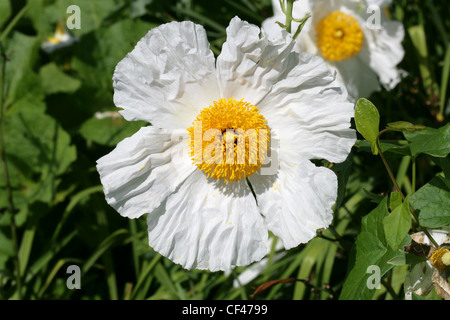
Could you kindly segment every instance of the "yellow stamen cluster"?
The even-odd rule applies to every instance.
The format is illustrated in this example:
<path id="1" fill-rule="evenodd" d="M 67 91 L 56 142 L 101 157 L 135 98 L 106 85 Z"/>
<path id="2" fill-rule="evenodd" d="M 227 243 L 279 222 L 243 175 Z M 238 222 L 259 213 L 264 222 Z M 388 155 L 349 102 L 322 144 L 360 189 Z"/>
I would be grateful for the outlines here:
<path id="1" fill-rule="evenodd" d="M 339 61 L 350 58 L 359 53 L 362 47 L 364 39 L 363 32 L 356 18 L 339 11 L 334 11 L 321 20 L 316 26 L 317 44 L 323 57 L 328 60 L 333 61 Z"/>
<path id="2" fill-rule="evenodd" d="M 259 113 L 259 109 L 251 104 L 242 100 L 238 101 L 230 98 L 228 99 L 220 99 L 202 110 L 195 120 L 192 127 L 187 128 L 190 137 L 189 148 L 194 164 L 209 177 L 221 180 L 225 182 L 236 181 L 251 176 L 263 166 L 270 139 L 270 130 L 264 117 Z"/>
<path id="3" fill-rule="evenodd" d="M 446 270 L 450 268 L 450 252 L 449 250 L 444 248 L 440 248 L 432 253 L 430 260 L 435 267 L 440 270 Z"/>

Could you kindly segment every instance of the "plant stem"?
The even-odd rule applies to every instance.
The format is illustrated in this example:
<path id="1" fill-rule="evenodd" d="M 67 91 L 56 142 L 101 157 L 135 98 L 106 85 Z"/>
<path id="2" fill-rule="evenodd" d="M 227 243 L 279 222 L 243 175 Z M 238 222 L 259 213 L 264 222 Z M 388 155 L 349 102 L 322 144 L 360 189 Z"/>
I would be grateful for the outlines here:
<path id="1" fill-rule="evenodd" d="M 396 189 L 402 197 L 403 201 L 406 199 L 397 182 L 385 158 L 381 147 L 380 140 L 380 136 L 384 133 L 391 131 L 390 129 L 384 129 L 378 133 L 376 138 L 376 142 L 379 152 L 381 158 Z M 436 248 L 439 248 L 439 246 L 433 238 L 427 229 L 419 224 L 419 220 L 414 208 L 410 204 L 409 206 L 410 212 L 413 218 L 413 219 L 420 228 L 427 236 Z M 415 158 L 413 158 L 413 191 L 415 188 L 415 174 L 416 176 L 415 169 Z"/>
<path id="2" fill-rule="evenodd" d="M 291 33 L 291 28 L 293 17 L 292 18 L 293 4 L 294 0 L 287 0 L 286 13 L 286 24 L 285 22 L 286 29 L 288 33 Z"/>
<path id="3" fill-rule="evenodd" d="M 414 193 L 416 188 L 416 157 L 412 157 L 412 193 Z"/>
<path id="4" fill-rule="evenodd" d="M 24 14 L 28 8 L 31 1 L 28 1 L 27 3 L 17 14 L 8 25 L 1 34 L 0 37 L 0 42 L 4 42 L 3 41 L 21 18 Z"/>
<path id="5" fill-rule="evenodd" d="M 379 139 L 382 134 L 386 132 L 391 131 L 390 129 L 385 129 L 381 131 L 380 131 L 377 136 L 376 139 L 376 143 L 379 151 L 380 157 L 381 157 L 387 171 L 396 189 L 401 195 L 403 200 L 405 200 L 405 197 L 398 184 L 387 162 L 382 150 L 380 142 L 380 139 Z"/>
<path id="6" fill-rule="evenodd" d="M 21 299 L 21 275 L 19 259 L 19 254 L 17 232 L 15 221 L 15 213 L 16 211 L 14 203 L 8 168 L 6 157 L 5 144 L 5 127 L 6 107 L 4 93 L 6 66 L 8 59 L 3 47 L 3 45 L 0 41 L 0 53 L 3 59 L 2 64 L 0 83 L 0 155 L 7 194 L 9 209 L 11 216 L 11 234 L 15 256 L 14 260 L 16 271 L 17 290 L 19 299 Z"/>

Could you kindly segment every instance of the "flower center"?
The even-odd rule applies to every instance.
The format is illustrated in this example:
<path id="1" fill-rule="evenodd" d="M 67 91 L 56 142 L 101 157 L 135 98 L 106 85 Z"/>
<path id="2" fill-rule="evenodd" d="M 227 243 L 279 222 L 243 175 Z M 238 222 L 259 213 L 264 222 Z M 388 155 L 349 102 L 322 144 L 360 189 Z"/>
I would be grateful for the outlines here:
<path id="1" fill-rule="evenodd" d="M 221 180 L 225 182 L 236 181 L 254 174 L 264 163 L 270 139 L 270 130 L 264 117 L 259 112 L 258 108 L 242 100 L 238 101 L 231 98 L 227 99 L 220 99 L 202 110 L 195 120 L 192 127 L 187 129 L 191 139 L 188 146 L 194 164 L 209 177 Z"/>
<path id="2" fill-rule="evenodd" d="M 430 259 L 432 263 L 437 269 L 442 270 L 447 270 L 450 266 L 450 252 L 449 250 L 444 248 L 440 248 L 432 253 Z"/>
<path id="3" fill-rule="evenodd" d="M 316 26 L 317 44 L 324 58 L 333 61 L 339 61 L 353 57 L 360 52 L 364 39 L 363 32 L 356 18 L 339 11 L 334 11 L 321 20 Z"/>

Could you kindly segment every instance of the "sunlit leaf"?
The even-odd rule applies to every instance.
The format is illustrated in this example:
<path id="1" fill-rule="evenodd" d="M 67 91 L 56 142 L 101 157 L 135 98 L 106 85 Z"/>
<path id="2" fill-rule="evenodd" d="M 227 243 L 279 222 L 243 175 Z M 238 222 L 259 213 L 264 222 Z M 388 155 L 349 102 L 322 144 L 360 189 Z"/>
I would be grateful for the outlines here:
<path id="1" fill-rule="evenodd" d="M 72 93 L 76 91 L 81 85 L 81 81 L 72 77 L 61 71 L 55 63 L 49 63 L 41 68 L 39 73 L 43 88 L 47 94 L 62 93 Z"/>
<path id="2" fill-rule="evenodd" d="M 385 219 L 389 214 L 387 203 L 387 197 L 385 197 L 381 203 L 372 211 L 362 219 L 361 232 L 358 236 L 355 243 L 356 251 L 355 261 L 348 274 L 344 283 L 340 297 L 341 300 L 361 300 L 371 299 L 375 292 L 375 288 L 368 288 L 367 281 L 371 273 L 367 271 L 374 267 L 379 269 L 381 277 L 394 266 L 386 262 L 392 259 L 401 253 L 396 250 L 392 250 L 386 237 L 384 226 Z"/>
<path id="3" fill-rule="evenodd" d="M 444 126 L 438 129 L 430 128 L 429 127 L 423 130 L 414 132 L 404 132 L 405 138 L 411 143 L 410 146 L 412 156 L 416 156 L 421 153 L 425 153 L 437 157 L 446 157 L 450 152 L 450 122 Z"/>
<path id="4" fill-rule="evenodd" d="M 376 139 L 379 132 L 379 127 L 380 117 L 377 108 L 367 99 L 362 98 L 357 101 L 355 108 L 355 118 L 356 127 L 359 133 L 369 142 L 370 142 L 373 154 L 378 154 L 378 149 L 376 143 Z"/>

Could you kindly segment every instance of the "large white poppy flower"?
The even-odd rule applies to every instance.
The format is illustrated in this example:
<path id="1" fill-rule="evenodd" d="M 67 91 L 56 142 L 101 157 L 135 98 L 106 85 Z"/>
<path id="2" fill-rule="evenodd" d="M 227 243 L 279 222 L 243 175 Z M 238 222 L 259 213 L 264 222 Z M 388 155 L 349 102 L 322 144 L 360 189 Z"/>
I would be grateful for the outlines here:
<path id="1" fill-rule="evenodd" d="M 210 49 L 205 30 L 202 26 L 187 21 L 164 24 L 149 31 L 117 66 L 113 78 L 115 104 L 122 109 L 120 113 L 128 120 L 145 120 L 153 125 L 142 128 L 131 137 L 120 142 L 112 152 L 98 160 L 97 165 L 107 202 L 124 217 L 135 218 L 148 213 L 149 246 L 185 268 L 224 270 L 259 260 L 266 256 L 269 230 L 281 239 L 285 248 L 291 248 L 314 237 L 318 228 L 326 228 L 332 222 L 332 209 L 337 193 L 337 177 L 330 169 L 315 166 L 309 159 L 326 159 L 333 162 L 344 162 L 355 140 L 355 131 L 349 127 L 354 108 L 321 58 L 305 53 L 300 54 L 293 51 L 294 42 L 286 32 L 273 42 L 257 27 L 235 17 L 227 29 L 227 39 L 217 60 Z M 222 155 L 221 149 L 229 137 L 239 137 L 237 130 L 250 128 L 269 131 L 265 141 L 258 131 L 257 143 L 270 153 L 272 163 L 280 163 L 272 173 L 261 173 L 267 157 L 253 156 L 256 150 L 253 144 L 246 145 L 245 164 L 239 163 L 236 154 L 231 163 L 207 163 L 209 158 L 197 160 L 196 146 L 205 154 L 211 145 L 220 146 L 211 155 Z M 222 140 L 217 136 L 209 142 L 201 141 L 206 129 L 217 130 L 228 137 Z M 203 125 L 201 130 L 195 125 L 199 123 Z M 277 139 L 279 147 L 273 148 Z"/>
<path id="2" fill-rule="evenodd" d="M 299 50 L 322 56 L 332 70 L 337 72 L 338 78 L 345 83 L 349 94 L 352 100 L 368 96 L 375 91 L 380 90 L 380 82 L 387 91 L 392 89 L 400 82 L 403 72 L 396 67 L 404 57 L 402 42 L 404 35 L 404 29 L 401 23 L 387 18 L 385 8 L 392 2 L 388 0 L 300 0 L 294 2 L 293 11 L 294 18 L 303 18 L 307 13 L 311 13 L 311 17 L 306 23 L 297 40 Z M 281 28 L 275 21 L 284 22 L 285 18 L 280 7 L 279 0 L 272 0 L 273 4 L 274 16 L 265 20 L 262 28 L 272 35 L 277 36 Z M 293 22 L 292 27 L 292 32 L 296 31 L 299 23 Z"/>

